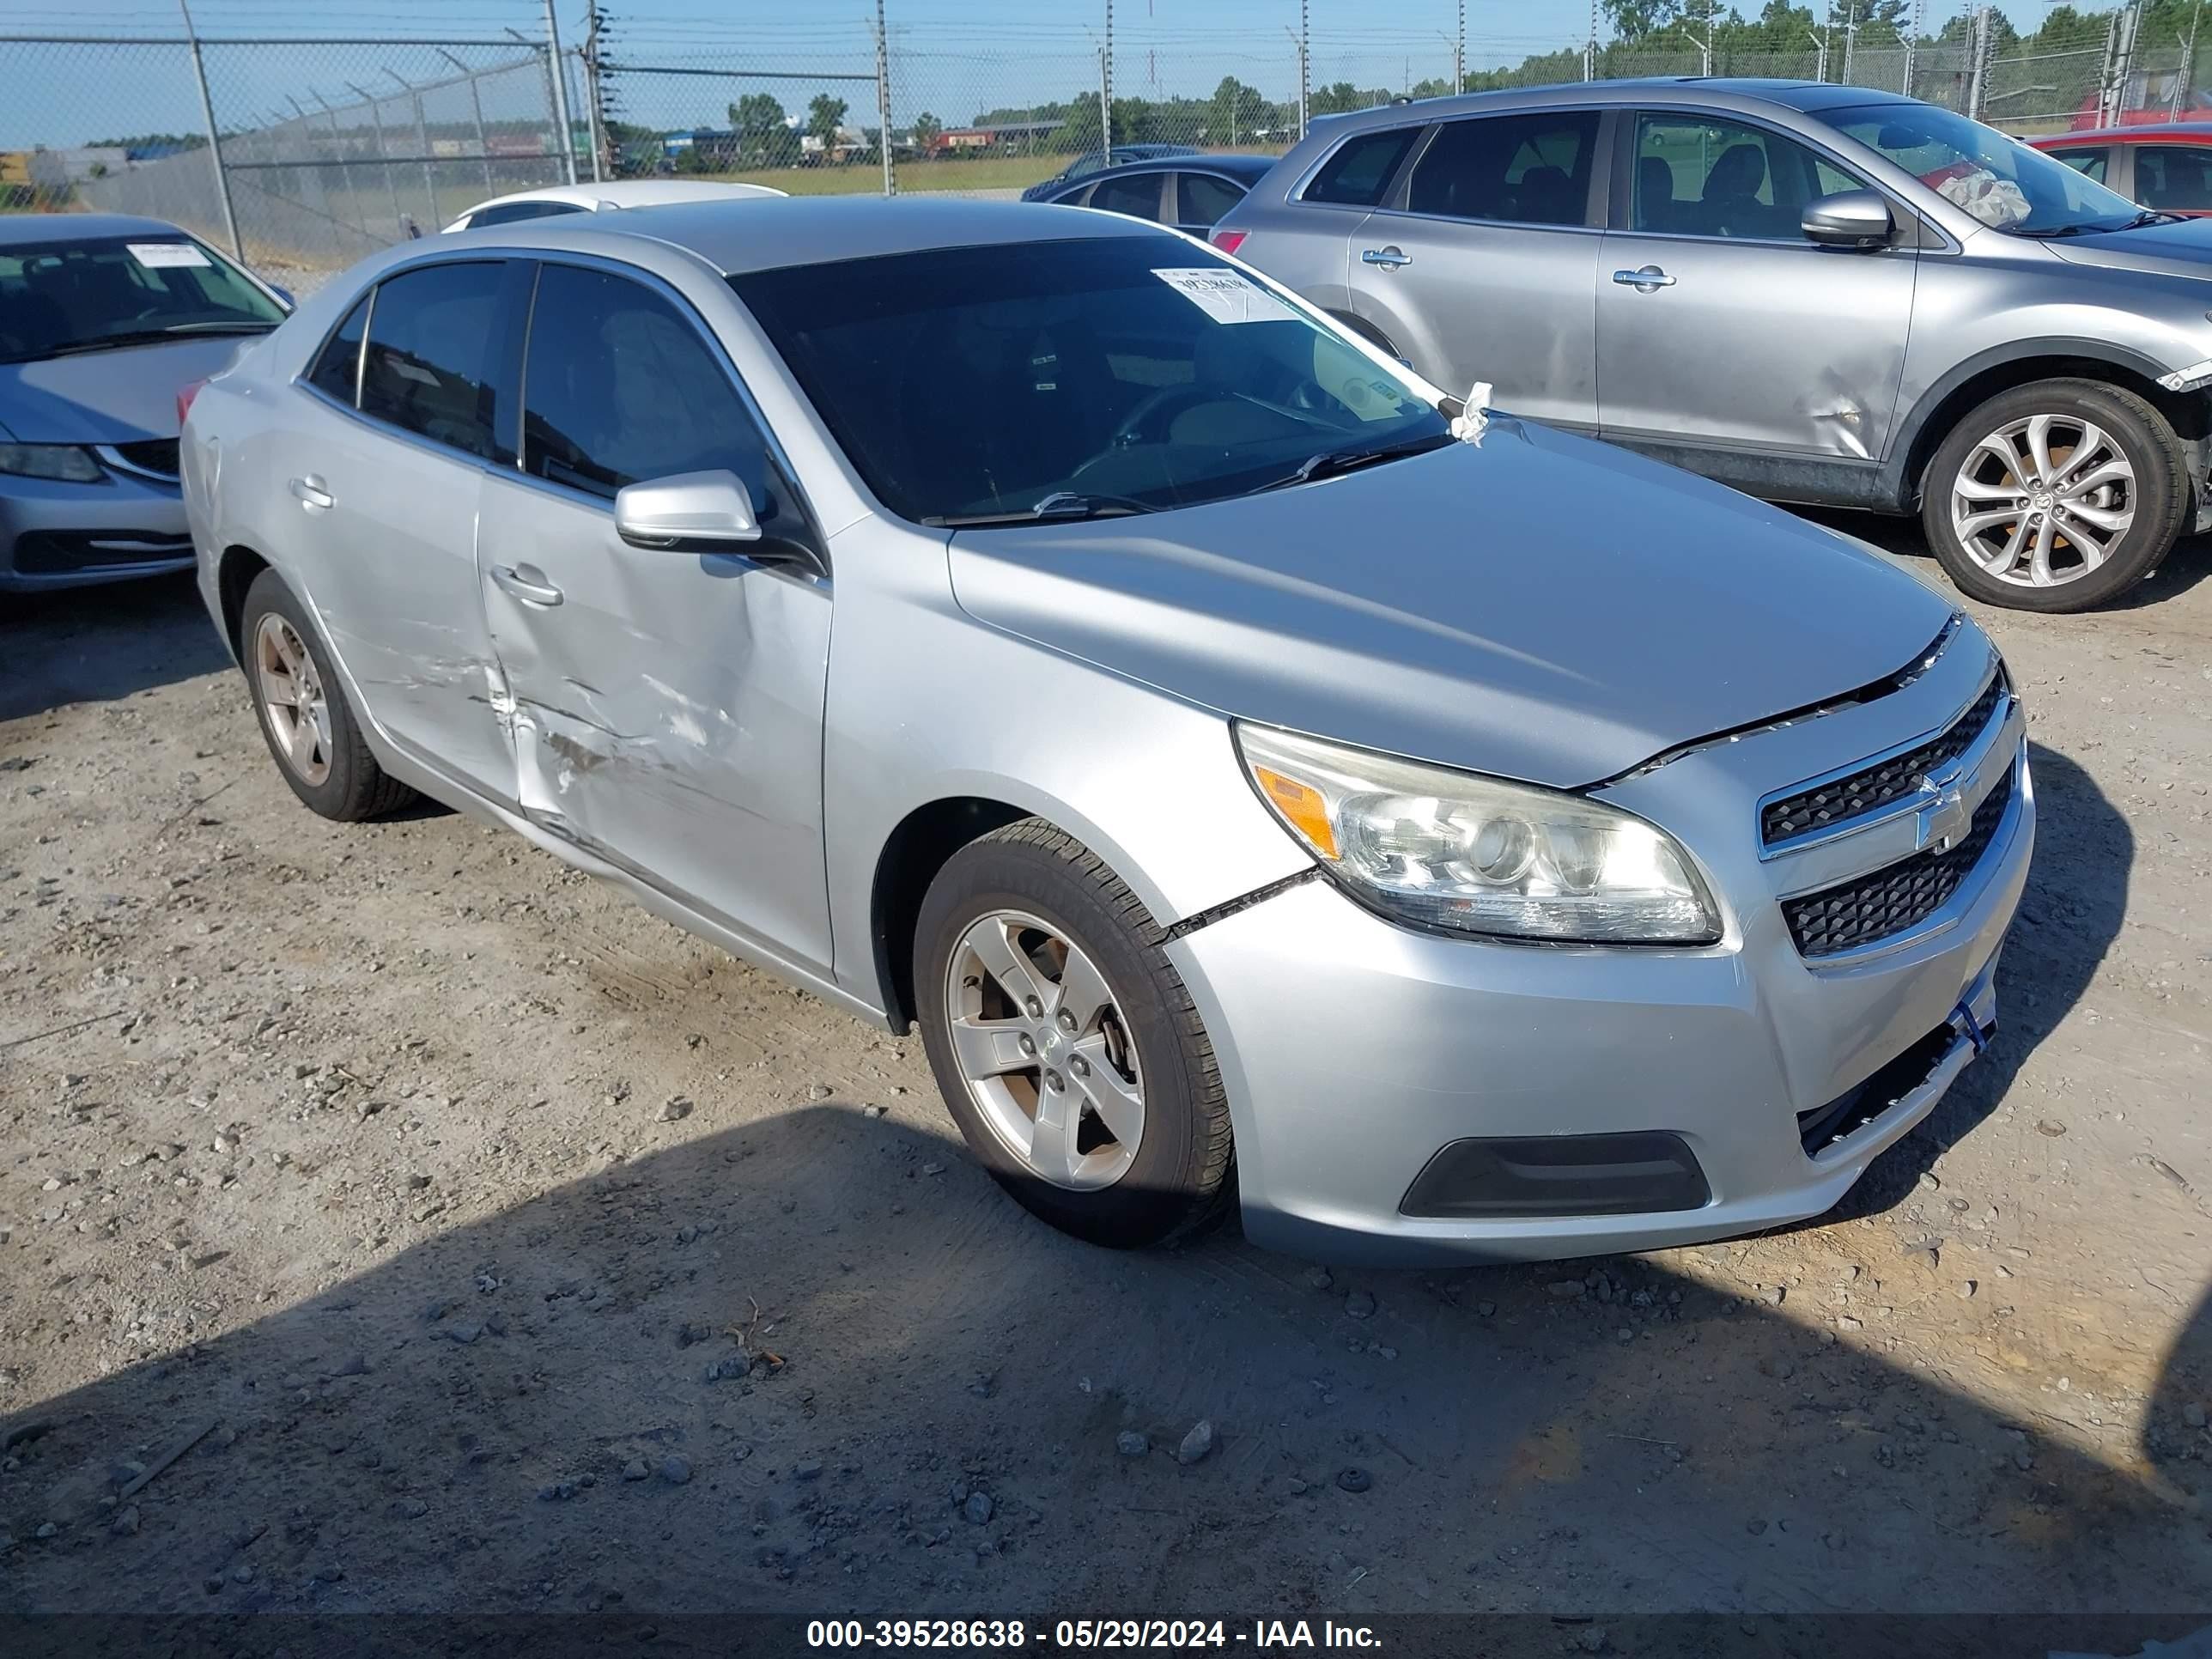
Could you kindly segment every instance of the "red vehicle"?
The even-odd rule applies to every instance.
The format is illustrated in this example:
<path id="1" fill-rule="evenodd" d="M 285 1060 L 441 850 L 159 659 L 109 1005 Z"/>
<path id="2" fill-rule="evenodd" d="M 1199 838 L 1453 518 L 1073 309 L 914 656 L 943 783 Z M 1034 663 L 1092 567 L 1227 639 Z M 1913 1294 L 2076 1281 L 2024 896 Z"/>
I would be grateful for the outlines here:
<path id="1" fill-rule="evenodd" d="M 2048 135 L 2027 139 L 2030 144 L 2077 168 L 2093 179 L 2148 208 L 2192 216 L 2212 216 L 2212 121 L 2135 125 Z"/>

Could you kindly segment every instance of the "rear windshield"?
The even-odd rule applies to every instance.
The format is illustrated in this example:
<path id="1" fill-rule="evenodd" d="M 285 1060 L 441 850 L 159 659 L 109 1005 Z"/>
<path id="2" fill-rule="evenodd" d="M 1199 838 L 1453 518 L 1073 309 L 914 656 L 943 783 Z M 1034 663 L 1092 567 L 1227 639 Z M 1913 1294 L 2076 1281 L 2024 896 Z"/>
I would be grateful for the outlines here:
<path id="1" fill-rule="evenodd" d="M 64 240 L 0 248 L 0 361 L 18 362 L 115 348 L 184 335 L 264 332 L 283 320 L 284 312 L 240 273 L 202 244 L 173 233 L 165 237 Z"/>
<path id="2" fill-rule="evenodd" d="M 1164 234 L 944 249 L 741 274 L 731 279 L 855 468 L 888 509 L 914 521 L 1026 511 L 1061 491 L 1147 509 L 1185 506 L 1259 489 L 1320 451 L 1401 445 L 1448 432 L 1436 407 L 1360 350 L 1191 241 Z"/>

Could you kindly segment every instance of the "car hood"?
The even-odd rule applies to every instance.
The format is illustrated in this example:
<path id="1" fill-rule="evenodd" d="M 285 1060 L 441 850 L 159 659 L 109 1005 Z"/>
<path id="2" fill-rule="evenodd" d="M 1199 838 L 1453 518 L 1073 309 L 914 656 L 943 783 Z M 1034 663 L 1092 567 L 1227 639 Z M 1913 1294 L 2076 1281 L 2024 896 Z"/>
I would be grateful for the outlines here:
<path id="1" fill-rule="evenodd" d="M 1667 465 L 1540 427 L 1498 418 L 1480 439 L 1324 482 L 1146 517 L 956 532 L 948 549 L 957 600 L 978 620 L 1230 714 L 1416 757 L 1559 787 L 1613 776 L 1674 745 L 1807 707 L 1898 672 L 1938 635 L 1950 612 L 1943 599 L 1839 536 Z"/>
<path id="2" fill-rule="evenodd" d="M 199 336 L 27 362 L 0 363 L 0 428 L 19 442 L 112 444 L 178 435 L 177 394 L 185 385 L 218 373 L 252 337 Z"/>
<path id="3" fill-rule="evenodd" d="M 2134 229 L 2046 240 L 2042 245 L 2069 263 L 2203 280 L 2212 279 L 2212 221 L 2191 217 L 2179 222 L 2145 225 Z"/>

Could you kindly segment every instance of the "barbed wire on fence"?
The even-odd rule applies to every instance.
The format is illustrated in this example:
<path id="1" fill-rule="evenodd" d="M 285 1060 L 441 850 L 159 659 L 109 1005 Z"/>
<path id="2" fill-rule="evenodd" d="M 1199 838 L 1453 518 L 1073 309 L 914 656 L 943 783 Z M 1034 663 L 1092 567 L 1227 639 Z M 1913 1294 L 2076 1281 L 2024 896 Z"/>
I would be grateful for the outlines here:
<path id="1" fill-rule="evenodd" d="M 661 20 L 626 26 L 620 13 L 591 0 L 579 40 L 558 52 L 542 36 L 262 39 L 0 34 L 0 84 L 20 90 L 0 112 L 0 211 L 117 211 L 169 219 L 301 289 L 374 248 L 439 228 L 488 197 L 564 181 L 679 174 L 751 179 L 793 190 L 1012 194 L 1111 143 L 1279 153 L 1315 118 L 1402 98 L 1569 81 L 1703 74 L 1834 81 L 1905 93 L 2026 134 L 2200 112 L 2194 33 L 2137 46 L 2142 8 L 2048 21 L 2028 47 L 1988 8 L 1963 8 L 1932 36 L 1863 42 L 1851 27 L 1804 28 L 1802 46 L 1680 26 L 1644 41 L 1507 42 L 1404 22 L 1300 33 L 1139 26 L 1128 31 L 903 23 L 879 3 L 872 24 L 763 31 L 756 38 Z"/>

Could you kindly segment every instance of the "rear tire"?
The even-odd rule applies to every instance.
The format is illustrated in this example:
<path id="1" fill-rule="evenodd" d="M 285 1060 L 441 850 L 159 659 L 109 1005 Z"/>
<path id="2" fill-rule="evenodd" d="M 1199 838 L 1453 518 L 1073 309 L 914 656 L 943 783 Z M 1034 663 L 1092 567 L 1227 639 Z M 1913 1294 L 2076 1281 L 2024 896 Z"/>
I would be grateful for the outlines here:
<path id="1" fill-rule="evenodd" d="M 240 626 L 240 655 L 263 734 L 280 773 L 295 794 L 316 814 L 337 821 L 361 821 L 391 812 L 415 799 L 415 791 L 386 774 L 369 750 L 332 665 L 329 653 L 303 605 L 273 568 L 257 575 L 246 594 Z"/>
<path id="2" fill-rule="evenodd" d="M 2191 484 L 2183 444 L 2165 416 L 2146 399 L 2125 389 L 2085 380 L 2063 379 L 2033 383 L 1997 394 L 1966 416 L 1936 451 L 1923 480 L 1923 520 L 1929 543 L 1954 585 L 1971 597 L 1990 605 L 2045 613 L 2075 612 L 2110 602 L 2152 573 L 2189 523 Z"/>
<path id="3" fill-rule="evenodd" d="M 1144 1247 L 1196 1229 L 1224 1212 L 1233 1189 L 1230 1116 L 1214 1054 L 1187 988 L 1164 952 L 1165 933 L 1133 894 L 1093 853 L 1042 820 L 1030 817 L 971 842 L 949 859 L 926 895 L 916 927 L 913 985 L 927 1051 L 946 1102 L 973 1154 L 1017 1200 L 1042 1219 L 1083 1240 L 1118 1248 Z"/>

